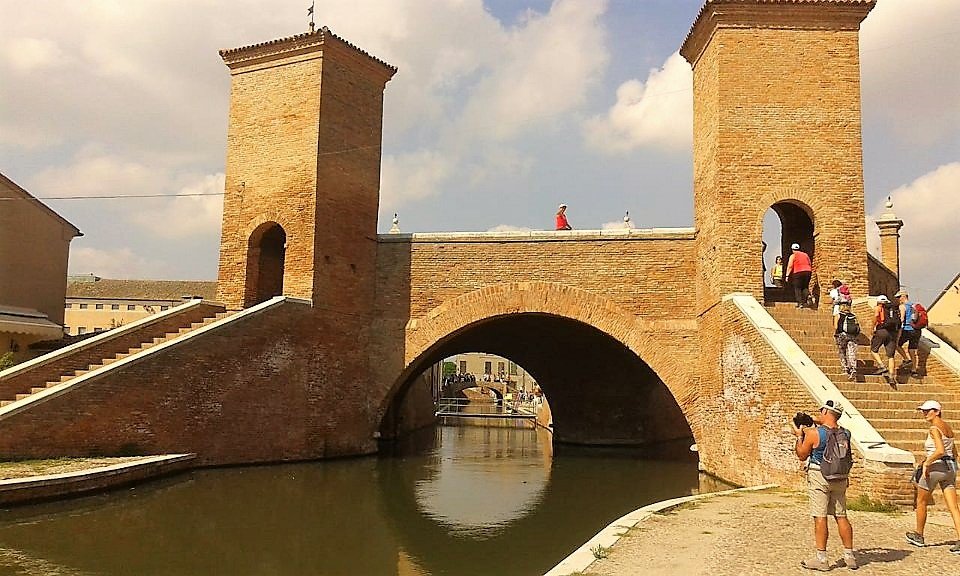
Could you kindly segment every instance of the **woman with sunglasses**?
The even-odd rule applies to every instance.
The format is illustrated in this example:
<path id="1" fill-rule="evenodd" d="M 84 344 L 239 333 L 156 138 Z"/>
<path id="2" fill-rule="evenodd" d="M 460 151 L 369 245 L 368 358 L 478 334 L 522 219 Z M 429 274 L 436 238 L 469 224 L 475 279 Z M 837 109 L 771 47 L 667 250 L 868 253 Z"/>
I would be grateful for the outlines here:
<path id="1" fill-rule="evenodd" d="M 909 543 L 918 546 L 924 546 L 923 533 L 927 517 L 927 506 L 930 501 L 932 491 L 939 485 L 943 493 L 944 499 L 951 514 L 958 539 L 949 551 L 954 554 L 960 554 L 960 509 L 958 503 L 956 484 L 957 466 L 954 430 L 942 419 L 942 405 L 935 400 L 927 400 L 917 408 L 930 425 L 927 438 L 924 445 L 926 456 L 914 477 L 914 482 L 917 487 L 916 516 L 916 532 L 908 532 L 905 537 Z"/>

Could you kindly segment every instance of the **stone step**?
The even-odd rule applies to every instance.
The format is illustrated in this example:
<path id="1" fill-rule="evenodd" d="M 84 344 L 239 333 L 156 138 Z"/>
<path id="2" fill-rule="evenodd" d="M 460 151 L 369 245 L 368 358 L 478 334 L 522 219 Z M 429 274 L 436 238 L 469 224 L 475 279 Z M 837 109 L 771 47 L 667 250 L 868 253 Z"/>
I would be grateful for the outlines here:
<path id="1" fill-rule="evenodd" d="M 3 407 L 11 404 L 15 402 L 14 400 L 0 400 L 0 407 Z"/>

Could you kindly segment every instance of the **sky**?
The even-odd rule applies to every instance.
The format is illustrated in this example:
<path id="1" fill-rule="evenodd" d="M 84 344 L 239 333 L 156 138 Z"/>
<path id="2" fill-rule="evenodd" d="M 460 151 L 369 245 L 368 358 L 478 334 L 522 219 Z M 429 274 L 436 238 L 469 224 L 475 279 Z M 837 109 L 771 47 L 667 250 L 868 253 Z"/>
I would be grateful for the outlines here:
<path id="1" fill-rule="evenodd" d="M 395 212 L 404 232 L 550 229 L 557 203 L 565 202 L 574 228 L 593 229 L 620 225 L 627 210 L 635 227 L 693 226 L 691 71 L 677 52 L 700 7 L 700 0 L 317 0 L 317 23 L 400 69 L 385 89 L 380 228 L 385 233 Z M 306 0 L 90 0 L 70 2 L 0 0 L 0 171 L 39 198 L 163 194 L 165 198 L 53 199 L 44 201 L 85 233 L 71 244 L 70 271 L 114 278 L 216 279 L 222 196 L 171 196 L 222 193 L 230 77 L 217 52 L 307 31 Z M 960 270 L 960 4 L 954 0 L 881 0 L 863 25 L 861 35 L 864 166 L 869 246 L 878 254 L 879 242 L 870 218 L 881 214 L 888 195 L 905 224 L 900 242 L 903 281 L 918 299 L 929 303 Z"/>

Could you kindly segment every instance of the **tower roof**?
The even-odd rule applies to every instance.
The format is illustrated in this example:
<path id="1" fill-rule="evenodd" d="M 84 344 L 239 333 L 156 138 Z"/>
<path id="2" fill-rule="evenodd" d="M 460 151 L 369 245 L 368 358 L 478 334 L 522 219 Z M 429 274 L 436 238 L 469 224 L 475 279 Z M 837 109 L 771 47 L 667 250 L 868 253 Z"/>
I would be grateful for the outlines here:
<path id="1" fill-rule="evenodd" d="M 695 63 L 709 42 L 715 29 L 723 22 L 737 16 L 747 16 L 751 19 L 750 23 L 758 27 L 789 28 L 827 28 L 827 24 L 832 24 L 836 27 L 855 29 L 875 5 L 877 0 L 705 0 L 679 51 L 691 64 Z M 730 22 L 732 26 L 741 27 L 746 26 L 746 21 Z M 781 13 L 772 10 L 780 7 Z"/>
<path id="2" fill-rule="evenodd" d="M 219 50 L 219 54 L 229 68 L 271 59 L 289 53 L 307 52 L 314 48 L 324 45 L 331 41 L 346 48 L 367 60 L 387 73 L 388 78 L 397 72 L 397 68 L 372 55 L 333 33 L 329 28 L 323 27 L 314 32 L 307 32 L 291 36 L 236 48 Z"/>

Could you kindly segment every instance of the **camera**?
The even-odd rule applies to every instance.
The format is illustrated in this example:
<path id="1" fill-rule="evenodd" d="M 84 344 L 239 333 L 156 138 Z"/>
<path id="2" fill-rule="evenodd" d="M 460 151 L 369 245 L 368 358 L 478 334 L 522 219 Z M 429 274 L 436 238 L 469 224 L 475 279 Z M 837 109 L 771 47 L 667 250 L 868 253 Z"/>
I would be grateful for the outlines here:
<path id="1" fill-rule="evenodd" d="M 813 418 L 808 414 L 802 412 L 798 412 L 793 418 L 793 422 L 796 427 L 799 428 L 806 426 L 813 426 L 814 422 Z"/>

